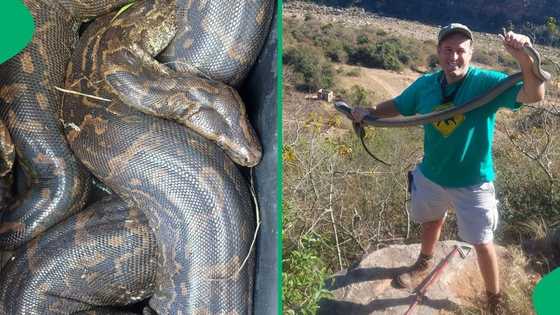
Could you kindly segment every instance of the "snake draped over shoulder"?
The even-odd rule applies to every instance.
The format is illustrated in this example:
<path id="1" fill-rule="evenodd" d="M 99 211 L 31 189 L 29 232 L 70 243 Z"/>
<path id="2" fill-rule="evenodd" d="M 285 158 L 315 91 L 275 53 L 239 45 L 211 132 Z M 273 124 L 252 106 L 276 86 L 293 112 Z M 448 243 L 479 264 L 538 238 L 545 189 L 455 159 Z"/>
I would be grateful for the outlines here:
<path id="1" fill-rule="evenodd" d="M 6 124 L 14 143 L 19 163 L 25 174 L 28 189 L 16 197 L 16 201 L 7 209 L 2 212 L 0 223 L 0 249 L 15 249 L 55 224 L 83 207 L 89 188 L 89 175 L 72 154 L 63 135 L 58 117 L 60 106 L 60 93 L 54 88 L 63 86 L 65 72 L 72 48 L 78 37 L 78 27 L 83 20 L 108 12 L 118 6 L 125 4 L 129 0 L 57 0 L 53 1 L 41 0 L 23 0 L 35 20 L 36 29 L 31 42 L 23 51 L 0 66 L 0 117 Z"/>
<path id="2" fill-rule="evenodd" d="M 177 72 L 159 64 L 153 59 L 173 38 L 177 31 L 175 0 L 156 0 L 137 3 L 115 19 L 110 15 L 99 18 L 89 25 L 75 51 L 68 69 L 66 87 L 111 101 L 103 101 L 82 96 L 65 95 L 62 110 L 62 119 L 70 128 L 65 129 L 72 150 L 90 171 L 124 200 L 145 214 L 154 232 L 160 252 L 158 263 L 155 292 L 148 303 L 159 314 L 251 314 L 255 254 L 249 251 L 255 226 L 253 210 L 247 183 L 236 166 L 220 147 L 228 153 L 253 149 L 251 127 L 237 121 L 245 119 L 241 100 L 236 91 L 214 80 Z M 260 1 L 216 1 L 228 9 L 227 5 L 253 5 Z M 234 146 L 223 142 L 233 138 L 243 136 Z M 240 108 L 241 115 L 228 120 L 229 114 Z M 196 1 L 188 1 L 189 9 L 197 10 Z M 201 134 L 219 137 L 206 139 Z M 198 32 L 210 32 L 201 26 Z M 196 74 L 204 73 L 202 69 L 197 69 Z"/>

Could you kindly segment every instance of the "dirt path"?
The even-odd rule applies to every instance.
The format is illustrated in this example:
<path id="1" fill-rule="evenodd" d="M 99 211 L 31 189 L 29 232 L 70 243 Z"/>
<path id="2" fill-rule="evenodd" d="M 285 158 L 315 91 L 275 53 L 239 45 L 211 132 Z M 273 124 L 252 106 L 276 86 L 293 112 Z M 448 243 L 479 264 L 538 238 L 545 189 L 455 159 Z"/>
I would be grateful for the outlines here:
<path id="1" fill-rule="evenodd" d="M 402 72 L 388 71 L 390 70 L 375 69 L 360 67 L 338 64 L 336 68 L 342 68 L 344 73 L 347 73 L 352 70 L 359 69 L 359 76 L 338 75 L 338 85 L 343 88 L 349 89 L 354 85 L 360 86 L 373 93 L 374 97 L 373 101 L 378 102 L 397 96 L 411 83 L 421 74 L 406 69 Z"/>

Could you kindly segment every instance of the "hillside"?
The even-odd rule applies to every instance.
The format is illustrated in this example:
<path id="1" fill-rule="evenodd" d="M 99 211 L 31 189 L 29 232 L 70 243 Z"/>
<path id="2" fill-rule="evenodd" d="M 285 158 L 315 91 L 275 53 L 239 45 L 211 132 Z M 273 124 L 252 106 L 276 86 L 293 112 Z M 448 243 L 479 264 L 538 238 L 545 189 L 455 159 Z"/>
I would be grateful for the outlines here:
<path id="1" fill-rule="evenodd" d="M 285 18 L 303 20 L 306 14 L 327 23 L 339 23 L 347 27 L 358 28 L 366 27 L 370 26 L 382 29 L 393 35 L 402 36 L 410 38 L 414 38 L 421 41 L 436 40 L 439 26 L 433 22 L 427 24 L 407 19 L 402 17 L 398 18 L 383 16 L 376 13 L 357 8 L 351 8 L 347 9 L 320 5 L 308 2 L 298 1 L 289 1 L 284 4 L 283 13 Z M 492 52 L 504 49 L 499 44 L 497 35 L 499 29 L 491 33 L 485 32 L 478 32 L 473 28 L 476 43 L 476 47 L 483 47 Z M 544 58 L 548 58 L 556 62 L 560 62 L 560 49 L 539 45 L 535 45 Z M 470 4 L 470 1 L 465 1 L 460 3 Z M 440 24 L 446 23 L 450 20 L 448 20 Z M 555 6 L 555 8 L 560 8 L 560 6 Z"/>
<path id="2" fill-rule="evenodd" d="M 427 24 L 444 25 L 452 21 L 458 21 L 472 26 L 473 30 L 488 32 L 497 32 L 502 27 L 509 24 L 514 24 L 519 27 L 525 24 L 530 23 L 537 25 L 543 24 L 547 17 L 560 17 L 560 7 L 556 0 L 514 0 L 510 1 L 496 0 L 477 0 L 465 1 L 443 0 L 424 1 L 420 0 L 394 0 L 390 1 L 378 0 L 312 0 L 306 2 L 344 8 L 353 6 L 367 11 L 389 16 L 418 21 Z M 294 1 L 287 0 L 285 5 L 291 5 Z"/>

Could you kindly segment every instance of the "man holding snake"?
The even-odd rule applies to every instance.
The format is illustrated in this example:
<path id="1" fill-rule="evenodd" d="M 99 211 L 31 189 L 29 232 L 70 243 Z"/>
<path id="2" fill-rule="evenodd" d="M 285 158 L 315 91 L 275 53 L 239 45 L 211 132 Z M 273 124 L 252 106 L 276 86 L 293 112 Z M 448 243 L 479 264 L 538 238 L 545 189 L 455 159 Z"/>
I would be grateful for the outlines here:
<path id="1" fill-rule="evenodd" d="M 423 278 L 430 272 L 434 264 L 433 256 L 436 243 L 439 238 L 448 208 L 452 207 L 456 210 L 459 235 L 461 239 L 473 245 L 476 251 L 479 267 L 486 287 L 489 311 L 493 314 L 503 313 L 499 281 L 498 263 L 493 238 L 498 221 L 497 202 L 493 182 L 495 177 L 491 155 L 495 120 L 498 109 L 504 107 L 514 110 L 519 109 L 523 103 L 541 102 L 545 93 L 545 85 L 532 71 L 533 60 L 522 47 L 532 44 L 527 36 L 509 31 L 500 37 L 506 50 L 520 64 L 523 80 L 482 107 L 446 120 L 424 125 L 424 156 L 421 164 L 412 171 L 410 184 L 412 197 L 411 216 L 415 221 L 422 224 L 421 241 L 421 250 L 417 261 L 394 279 L 399 286 L 410 288 L 415 279 Z M 493 88 L 508 76 L 504 73 L 478 68 L 470 65 L 474 47 L 472 33 L 467 26 L 453 22 L 439 30 L 437 52 L 440 71 L 423 75 L 394 99 L 385 101 L 372 108 L 357 107 L 351 112 L 355 122 L 361 123 L 365 116 L 378 117 L 406 116 L 427 113 L 447 108 L 456 104 L 463 104 Z"/>

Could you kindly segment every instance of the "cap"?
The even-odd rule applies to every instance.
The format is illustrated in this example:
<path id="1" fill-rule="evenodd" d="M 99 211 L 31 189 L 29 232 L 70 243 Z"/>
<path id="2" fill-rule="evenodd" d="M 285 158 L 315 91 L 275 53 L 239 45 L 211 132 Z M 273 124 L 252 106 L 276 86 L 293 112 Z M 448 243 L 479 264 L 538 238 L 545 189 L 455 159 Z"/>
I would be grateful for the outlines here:
<path id="1" fill-rule="evenodd" d="M 438 36 L 438 43 L 440 43 L 444 38 L 453 33 L 461 33 L 470 39 L 473 40 L 473 36 L 471 30 L 466 26 L 462 24 L 458 23 L 452 23 L 440 29 Z"/>

